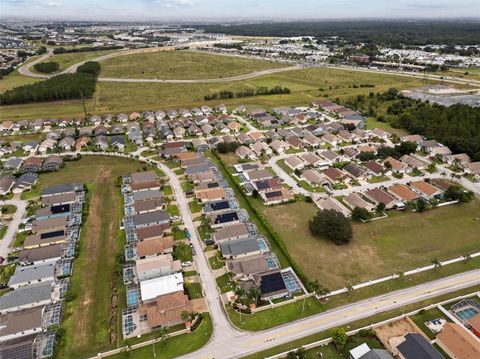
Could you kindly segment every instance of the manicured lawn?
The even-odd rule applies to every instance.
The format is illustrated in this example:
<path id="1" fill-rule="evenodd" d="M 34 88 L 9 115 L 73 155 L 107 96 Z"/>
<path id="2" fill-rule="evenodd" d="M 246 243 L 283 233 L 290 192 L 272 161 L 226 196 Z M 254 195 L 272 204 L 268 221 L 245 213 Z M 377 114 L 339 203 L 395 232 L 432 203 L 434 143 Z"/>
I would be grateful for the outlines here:
<path id="1" fill-rule="evenodd" d="M 175 228 L 175 226 L 172 230 L 172 234 L 175 240 L 179 240 L 184 239 L 186 238 L 185 231 L 183 229 Z"/>
<path id="2" fill-rule="evenodd" d="M 216 279 L 217 285 L 219 286 L 221 293 L 225 293 L 229 291 L 231 291 L 235 289 L 235 282 L 230 279 L 231 278 L 229 273 L 226 273 L 221 276 L 217 278 Z"/>
<path id="3" fill-rule="evenodd" d="M 194 276 L 198 274 L 196 271 L 185 271 L 187 272 L 183 272 L 183 276 L 186 277 Z"/>
<path id="4" fill-rule="evenodd" d="M 0 228 L 0 240 L 3 239 L 4 236 L 8 228 L 8 227 L 9 226 L 5 225 L 1 227 Z"/>
<path id="5" fill-rule="evenodd" d="M 305 352 L 306 358 L 307 359 L 315 359 L 319 358 L 328 359 L 343 359 L 333 343 L 324 346 L 311 349 Z"/>
<path id="6" fill-rule="evenodd" d="M 391 133 L 395 134 L 399 136 L 403 136 L 408 134 L 408 132 L 402 129 L 398 129 L 394 128 L 387 122 L 379 121 L 373 117 L 369 117 L 367 121 L 367 129 L 372 130 L 370 129 L 378 128 L 382 129 Z"/>
<path id="7" fill-rule="evenodd" d="M 132 160 L 92 156 L 84 156 L 81 160 L 74 162 L 68 162 L 63 169 L 56 173 L 41 174 L 37 186 L 39 190 L 52 185 L 75 182 L 84 182 L 88 187 L 88 216 L 83 226 L 78 251 L 79 255 L 75 260 L 74 270 L 71 280 L 71 289 L 74 299 L 66 303 L 61 327 L 66 331 L 59 344 L 59 352 L 58 357 L 82 357 L 94 355 L 97 351 L 115 347 L 117 343 L 117 313 L 112 296 L 112 290 L 118 283 L 117 275 L 114 269 L 116 265 L 116 256 L 123 251 L 118 223 L 121 217 L 122 207 L 120 191 L 115 184 L 116 178 L 126 173 L 141 170 L 142 164 Z"/>
<path id="8" fill-rule="evenodd" d="M 409 318 L 432 340 L 435 339 L 435 334 L 424 324 L 434 319 L 444 319 L 450 322 L 451 320 L 446 316 L 437 308 L 434 308 L 429 310 L 422 313 L 419 313 Z"/>
<path id="9" fill-rule="evenodd" d="M 220 258 L 220 254 L 218 253 L 214 256 L 209 258 L 208 260 L 212 269 L 214 270 L 222 268 L 225 264 L 225 261 Z"/>
<path id="10" fill-rule="evenodd" d="M 182 335 L 176 337 L 170 338 L 163 342 L 156 343 L 154 347 L 150 345 L 135 350 L 130 352 L 125 352 L 112 356 L 113 359 L 139 359 L 152 358 L 153 354 L 152 350 L 155 350 L 157 359 L 171 359 L 197 350 L 207 344 L 213 332 L 213 325 L 209 314 L 204 312 L 204 318 L 202 322 L 193 333 Z"/>
<path id="11" fill-rule="evenodd" d="M 384 182 L 389 180 L 391 179 L 387 176 L 374 176 L 367 182 L 373 183 L 377 183 Z"/>
<path id="12" fill-rule="evenodd" d="M 190 248 L 188 244 L 182 243 L 180 243 L 175 245 L 173 253 L 173 257 L 176 259 L 182 261 L 180 262 L 192 261 L 192 256 Z"/>
<path id="13" fill-rule="evenodd" d="M 284 243 L 292 257 L 303 270 L 308 278 L 318 280 L 331 290 L 422 266 L 429 265 L 434 258 L 441 260 L 479 251 L 480 245 L 478 238 L 480 231 L 480 202 L 476 200 L 471 203 L 455 205 L 434 209 L 424 213 L 389 212 L 390 218 L 368 223 L 353 223 L 354 239 L 349 245 L 337 246 L 330 241 L 313 237 L 308 228 L 308 222 L 315 214 L 317 210 L 313 204 L 302 202 L 269 207 L 259 205 L 258 209 L 274 228 Z"/>
<path id="14" fill-rule="evenodd" d="M 113 58 L 102 62 L 102 66 L 101 77 L 139 78 L 183 79 L 199 79 L 228 77 L 248 73 L 255 71 L 289 66 L 285 64 L 267 61 L 247 59 L 233 56 L 225 56 L 189 51 L 158 51 L 158 52 L 134 54 Z"/>
<path id="15" fill-rule="evenodd" d="M 329 307 L 326 305 L 321 303 L 317 300 L 313 298 L 307 298 L 305 302 L 305 307 L 303 308 L 303 300 L 272 309 L 266 310 L 249 315 L 245 314 L 241 315 L 229 306 L 227 306 L 227 312 L 234 325 L 244 330 L 251 331 L 255 331 L 264 330 L 270 328 L 302 318 L 325 311 Z"/>
<path id="16" fill-rule="evenodd" d="M 173 217 L 178 216 L 179 216 L 179 209 L 177 205 L 168 205 L 167 207 L 167 211 L 169 215 Z"/>
<path id="17" fill-rule="evenodd" d="M 185 283 L 185 287 L 186 287 L 188 293 L 189 299 L 196 299 L 201 298 L 203 297 L 202 288 L 200 283 Z"/>
<path id="18" fill-rule="evenodd" d="M 250 108 L 262 106 L 268 108 L 279 106 L 300 106 L 310 103 L 326 92 L 330 98 L 347 99 L 361 94 L 368 95 L 369 91 L 382 92 L 391 87 L 395 87 L 401 90 L 424 85 L 420 80 L 416 79 L 385 74 L 375 74 L 349 71 L 340 69 L 310 68 L 262 76 L 242 81 L 227 83 L 193 84 L 141 83 L 121 83 L 99 82 L 93 99 L 86 101 L 87 111 L 93 114 L 98 114 L 143 111 L 149 108 L 155 108 L 164 109 L 185 107 L 190 108 L 204 104 L 204 95 L 224 90 L 235 91 L 247 89 L 254 89 L 260 86 L 270 87 L 281 85 L 290 89 L 292 93 L 283 95 L 258 96 L 247 98 L 221 99 L 207 102 L 210 107 L 223 103 L 232 108 L 242 104 Z M 55 117 L 78 116 L 85 115 L 81 100 L 67 101 L 32 104 L 3 106 L 0 119 L 29 119 L 41 117 Z M 367 83 L 375 84 L 375 88 L 352 88 L 351 85 L 356 84 Z M 321 93 L 318 89 L 320 85 L 324 87 L 332 86 L 332 90 L 328 90 Z M 125 59 L 120 57 L 115 60 Z"/>
<path id="19" fill-rule="evenodd" d="M 193 213 L 197 213 L 201 211 L 203 207 L 203 205 L 199 203 L 194 199 L 193 201 L 189 202 L 189 208 L 192 214 Z"/>
<path id="20" fill-rule="evenodd" d="M 171 186 L 167 185 L 162 188 L 162 192 L 163 192 L 165 196 L 171 196 L 173 194 L 173 190 L 172 190 Z"/>
<path id="21" fill-rule="evenodd" d="M 16 211 L 16 206 L 12 205 L 2 205 L 0 208 L 1 213 L 5 215 L 13 215 Z"/>

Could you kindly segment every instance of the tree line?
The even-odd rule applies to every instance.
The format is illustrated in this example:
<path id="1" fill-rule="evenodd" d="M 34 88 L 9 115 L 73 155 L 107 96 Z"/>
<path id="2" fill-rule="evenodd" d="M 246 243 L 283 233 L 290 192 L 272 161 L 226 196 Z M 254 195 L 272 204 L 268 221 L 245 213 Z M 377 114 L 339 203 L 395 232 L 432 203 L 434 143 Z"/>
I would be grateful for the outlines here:
<path id="1" fill-rule="evenodd" d="M 449 107 L 441 106 L 436 104 L 432 105 L 424 103 L 421 103 L 402 114 L 393 124 L 397 126 L 406 129 L 411 133 L 423 135 L 427 138 L 434 139 L 450 148 L 455 153 L 466 153 L 475 161 L 480 161 L 480 108 L 476 108 L 461 104 L 457 104 Z"/>
<path id="2" fill-rule="evenodd" d="M 90 47 L 85 47 L 71 48 L 67 49 L 62 47 L 56 48 L 53 51 L 54 54 L 77 53 L 84 52 L 90 52 L 99 51 L 110 50 L 121 49 L 124 47 L 122 46 L 97 46 L 93 47 L 89 46 Z"/>
<path id="3" fill-rule="evenodd" d="M 70 74 L 61 74 L 50 78 L 46 80 L 27 85 L 16 87 L 0 95 L 0 105 L 6 105 L 60 100 L 71 99 L 88 98 L 92 96 L 95 90 L 97 77 L 100 70 L 100 65 L 95 62 L 87 62 L 78 68 L 76 73 Z"/>
<path id="4" fill-rule="evenodd" d="M 478 34 L 480 30 L 480 23 L 472 21 L 457 21 L 453 22 L 436 20 L 415 22 L 402 20 L 394 21 L 385 21 L 377 20 L 365 21 L 358 20 L 354 21 L 314 21 L 247 24 L 230 24 L 194 25 L 194 27 L 203 29 L 208 32 L 221 33 L 229 35 L 256 36 L 292 37 L 307 36 L 313 36 L 320 39 L 335 36 L 354 44 L 373 43 L 379 45 L 400 48 L 410 45 L 469 45 L 478 43 Z"/>
<path id="5" fill-rule="evenodd" d="M 218 99 L 222 99 L 239 98 L 257 96 L 267 95 L 286 94 L 290 94 L 291 90 L 286 87 L 276 86 L 272 88 L 264 87 L 259 87 L 255 90 L 256 89 L 247 89 L 235 92 L 231 91 L 225 90 L 208 95 L 203 96 L 205 101 Z"/>

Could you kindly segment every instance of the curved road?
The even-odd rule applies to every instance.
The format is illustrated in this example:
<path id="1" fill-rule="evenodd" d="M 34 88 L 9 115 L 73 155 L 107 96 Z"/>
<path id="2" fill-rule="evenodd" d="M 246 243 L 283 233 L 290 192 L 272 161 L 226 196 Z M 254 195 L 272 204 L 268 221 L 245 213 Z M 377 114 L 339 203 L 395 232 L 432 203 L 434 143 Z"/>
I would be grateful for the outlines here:
<path id="1" fill-rule="evenodd" d="M 210 341 L 203 348 L 181 357 L 187 359 L 205 359 L 238 358 L 276 346 L 325 330 L 339 326 L 383 312 L 465 288 L 480 284 L 480 269 L 470 271 L 368 299 L 337 308 L 270 329 L 258 332 L 248 332 L 239 330 L 232 325 L 219 298 L 216 281 L 209 267 L 207 259 L 201 245 L 201 240 L 196 229 L 180 180 L 170 168 L 159 162 L 139 155 L 138 160 L 154 164 L 168 176 L 171 185 L 184 223 L 191 235 L 191 242 L 194 246 L 197 253 L 195 260 L 204 292 L 207 305 L 213 321 L 214 331 Z M 25 211 L 26 202 L 15 199 L 5 203 L 17 205 L 16 220 L 9 228 L 12 238 Z M 137 155 L 142 149 L 129 156 Z M 85 152 L 80 152 L 87 155 L 91 153 Z"/>
<path id="2" fill-rule="evenodd" d="M 293 66 L 257 71 L 250 73 L 236 76 L 220 78 L 200 79 L 140 79 L 118 78 L 98 78 L 98 81 L 111 82 L 142 83 L 209 83 L 224 82 L 239 81 L 275 73 L 301 69 L 302 65 L 295 65 Z M 111 58 L 145 52 L 154 52 L 171 50 L 171 48 L 141 48 L 143 49 L 127 50 L 123 50 L 80 62 L 71 66 L 58 74 L 74 73 L 78 67 L 89 61 L 95 61 L 100 62 Z M 19 69 L 19 73 L 26 76 L 47 79 L 55 75 L 38 74 L 30 71 L 30 68 L 34 65 L 47 59 L 53 55 L 53 49 L 49 49 L 46 54 L 32 62 L 22 65 Z"/>
<path id="3" fill-rule="evenodd" d="M 12 205 L 16 206 L 16 210 L 8 227 L 3 239 L 0 242 L 0 257 L 7 258 L 11 246 L 15 239 L 18 228 L 21 222 L 25 215 L 26 211 L 27 202 L 20 199 L 18 194 L 13 199 L 5 201 L 0 202 L 3 205 Z"/>
<path id="4" fill-rule="evenodd" d="M 313 65 L 309 65 L 305 66 L 298 64 L 296 65 L 287 67 L 258 71 L 246 74 L 231 77 L 204 79 L 139 79 L 117 78 L 98 78 L 99 81 L 110 82 L 141 83 L 212 83 L 238 81 L 249 79 L 270 74 L 301 69 L 307 67 L 320 67 L 339 70 L 343 70 L 361 72 L 367 72 L 379 74 L 393 75 L 423 79 L 424 75 L 420 73 L 404 71 L 386 71 L 364 68 L 343 66 Z M 130 50 L 123 50 L 80 62 L 71 66 L 65 70 L 60 74 L 75 72 L 77 68 L 87 61 L 103 61 L 111 58 L 138 53 L 172 50 L 171 46 L 162 48 L 145 48 Z M 480 81 L 471 79 L 466 79 L 428 74 L 428 80 L 438 81 L 471 86 L 480 88 Z M 53 49 L 49 49 L 47 53 L 34 61 L 23 65 L 19 68 L 19 72 L 23 75 L 38 78 L 48 78 L 52 76 L 30 72 L 30 68 L 35 64 L 41 62 L 53 55 Z"/>

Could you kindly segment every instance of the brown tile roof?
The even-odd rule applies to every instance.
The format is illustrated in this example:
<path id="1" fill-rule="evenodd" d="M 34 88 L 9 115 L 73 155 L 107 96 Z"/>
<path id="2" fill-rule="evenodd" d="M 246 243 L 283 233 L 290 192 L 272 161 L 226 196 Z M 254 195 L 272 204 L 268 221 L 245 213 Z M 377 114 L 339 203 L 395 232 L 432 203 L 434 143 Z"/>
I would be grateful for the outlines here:
<path id="1" fill-rule="evenodd" d="M 147 316 L 147 323 L 152 328 L 160 326 L 171 326 L 182 322 L 181 313 L 184 311 L 191 311 L 191 305 L 187 295 L 180 291 L 159 296 L 158 296 L 154 302 L 140 305 L 139 310 L 141 315 L 146 314 Z"/>
<path id="2" fill-rule="evenodd" d="M 136 230 L 137 238 L 139 241 L 162 237 L 164 232 L 165 231 L 171 228 L 169 223 L 166 224 L 162 224 L 154 226 L 140 228 Z"/>
<path id="3" fill-rule="evenodd" d="M 480 358 L 480 342 L 476 340 L 473 336 L 468 333 L 466 329 L 455 323 L 447 323 L 436 337 L 438 345 L 458 359 L 476 359 Z"/>
<path id="4" fill-rule="evenodd" d="M 166 237 L 154 238 L 155 239 L 140 241 L 142 242 L 137 242 L 137 256 L 142 257 L 163 253 L 170 250 L 173 247 L 174 239 L 171 235 Z"/>
<path id="5" fill-rule="evenodd" d="M 174 157 L 181 161 L 185 160 L 189 160 L 198 158 L 199 157 L 197 153 L 195 152 L 183 152 L 181 153 L 175 154 L 175 156 Z"/>
<path id="6" fill-rule="evenodd" d="M 213 188 L 215 189 L 206 190 L 201 192 L 197 192 L 196 194 L 197 198 L 203 201 L 207 201 L 225 198 L 226 197 L 226 193 L 224 189 L 222 188 Z"/>
<path id="7" fill-rule="evenodd" d="M 140 201 L 135 202 L 134 205 L 135 212 L 137 213 L 154 210 L 160 208 L 162 208 L 164 204 L 165 203 L 163 198 L 154 198 L 156 199 L 152 199 Z"/>
<path id="8" fill-rule="evenodd" d="M 419 198 L 419 195 L 406 186 L 401 184 L 397 184 L 392 186 L 388 189 L 388 190 L 395 195 L 401 199 L 407 201 L 405 202 L 409 202 L 418 198 Z"/>
<path id="9" fill-rule="evenodd" d="M 421 192 L 428 196 L 432 196 L 436 194 L 441 191 L 437 188 L 423 181 L 419 181 L 415 182 L 412 182 L 410 186 L 415 189 L 416 189 Z"/>

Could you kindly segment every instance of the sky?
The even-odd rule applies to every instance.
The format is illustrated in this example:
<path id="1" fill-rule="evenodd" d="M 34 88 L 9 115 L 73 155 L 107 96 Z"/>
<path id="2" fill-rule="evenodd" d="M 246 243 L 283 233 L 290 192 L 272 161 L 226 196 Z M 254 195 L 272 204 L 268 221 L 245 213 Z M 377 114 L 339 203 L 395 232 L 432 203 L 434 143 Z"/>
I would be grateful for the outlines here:
<path id="1" fill-rule="evenodd" d="M 360 18 L 429 18 L 433 19 L 448 18 L 480 18 L 480 0 L 95 0 L 0 0 L 0 18 L 18 18 L 64 20 L 147 21 L 217 21 L 232 22 L 244 20 L 282 20 Z"/>

